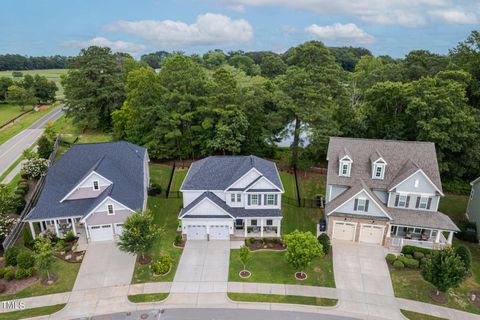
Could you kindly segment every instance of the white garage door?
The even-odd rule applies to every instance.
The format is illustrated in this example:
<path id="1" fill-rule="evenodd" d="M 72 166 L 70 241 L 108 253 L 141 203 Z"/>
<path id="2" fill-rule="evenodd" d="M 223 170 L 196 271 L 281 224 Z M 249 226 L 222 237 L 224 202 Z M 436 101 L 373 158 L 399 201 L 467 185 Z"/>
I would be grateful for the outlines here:
<path id="1" fill-rule="evenodd" d="M 209 239 L 212 240 L 229 240 L 230 238 L 229 230 L 229 226 L 227 225 L 211 225 L 209 229 Z"/>
<path id="2" fill-rule="evenodd" d="M 376 244 L 381 244 L 383 239 L 384 230 L 384 226 L 366 224 L 361 226 L 361 234 L 360 232 L 359 242 L 369 243 Z"/>
<path id="3" fill-rule="evenodd" d="M 334 221 L 333 239 L 341 240 L 354 241 L 355 237 L 355 232 L 356 224 L 354 223 Z"/>
<path id="4" fill-rule="evenodd" d="M 115 224 L 115 234 L 117 235 L 121 235 L 123 231 L 123 223 L 117 223 L 119 224 Z"/>
<path id="5" fill-rule="evenodd" d="M 205 225 L 188 225 L 187 230 L 187 240 L 206 240 L 207 238 L 207 229 Z"/>
<path id="6" fill-rule="evenodd" d="M 89 230 L 90 236 L 91 241 L 100 241 L 113 240 L 113 233 L 112 226 L 111 224 L 107 224 L 105 225 L 99 225 L 89 226 Z"/>

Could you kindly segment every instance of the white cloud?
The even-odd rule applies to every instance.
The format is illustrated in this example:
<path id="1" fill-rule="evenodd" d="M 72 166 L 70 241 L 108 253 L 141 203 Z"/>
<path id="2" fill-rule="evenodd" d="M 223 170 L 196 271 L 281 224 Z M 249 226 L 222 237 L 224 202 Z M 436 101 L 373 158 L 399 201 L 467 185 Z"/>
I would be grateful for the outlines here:
<path id="1" fill-rule="evenodd" d="M 136 55 L 142 52 L 146 49 L 146 46 L 129 42 L 123 41 L 112 41 L 103 37 L 97 37 L 87 40 L 74 40 L 66 41 L 64 44 L 69 47 L 81 49 L 81 48 L 85 48 L 91 46 L 96 46 L 107 47 L 111 48 L 115 52 L 124 52 L 129 53 L 133 55 Z"/>
<path id="2" fill-rule="evenodd" d="M 291 9 L 314 12 L 323 15 L 347 15 L 352 16 L 364 22 L 374 24 L 392 24 L 413 27 L 424 25 L 432 18 L 439 18 L 439 16 L 430 15 L 428 12 L 443 11 L 444 15 L 443 20 L 452 23 L 458 23 L 462 24 L 466 21 L 473 21 L 472 15 L 461 16 L 460 11 L 455 12 L 455 10 L 458 0 L 358 0 L 356 1 L 348 0 L 241 0 L 216 0 L 225 7 L 241 10 L 247 7 L 272 6 L 279 6 Z M 474 1 L 468 2 L 464 1 L 463 11 L 466 12 L 470 11 L 474 13 L 476 8 Z"/>
<path id="3" fill-rule="evenodd" d="M 475 24 L 480 23 L 480 19 L 476 15 L 472 13 L 467 13 L 461 10 L 457 9 L 448 9 L 446 10 L 441 10 L 431 11 L 428 13 L 432 16 L 437 17 L 443 20 L 447 23 L 452 24 Z"/>
<path id="4" fill-rule="evenodd" d="M 206 13 L 197 17 L 196 21 L 192 24 L 188 24 L 179 21 L 165 20 L 161 21 L 155 20 L 125 21 L 118 21 L 106 26 L 106 31 L 117 32 L 123 32 L 127 34 L 137 36 L 142 38 L 154 45 L 166 47 L 180 47 L 202 45 L 227 45 L 247 42 L 253 38 L 253 29 L 249 22 L 243 19 L 233 20 L 230 17 L 218 14 Z"/>
<path id="5" fill-rule="evenodd" d="M 318 38 L 322 40 L 328 40 L 337 42 L 341 42 L 347 44 L 370 44 L 374 42 L 374 37 L 364 31 L 352 23 L 343 24 L 339 23 L 333 23 L 335 24 L 324 26 L 320 26 L 316 24 L 311 25 L 304 30 L 314 35 Z"/>

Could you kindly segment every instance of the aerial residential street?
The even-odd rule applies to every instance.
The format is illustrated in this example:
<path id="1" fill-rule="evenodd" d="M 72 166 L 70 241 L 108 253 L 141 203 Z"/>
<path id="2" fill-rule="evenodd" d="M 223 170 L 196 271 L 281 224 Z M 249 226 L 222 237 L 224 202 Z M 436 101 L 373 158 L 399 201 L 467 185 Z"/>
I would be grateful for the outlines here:
<path id="1" fill-rule="evenodd" d="M 4 173 L 22 154 L 23 151 L 33 145 L 37 139 L 41 136 L 47 123 L 51 121 L 55 121 L 63 115 L 62 106 L 53 110 L 24 130 L 0 146 L 0 175 Z"/>

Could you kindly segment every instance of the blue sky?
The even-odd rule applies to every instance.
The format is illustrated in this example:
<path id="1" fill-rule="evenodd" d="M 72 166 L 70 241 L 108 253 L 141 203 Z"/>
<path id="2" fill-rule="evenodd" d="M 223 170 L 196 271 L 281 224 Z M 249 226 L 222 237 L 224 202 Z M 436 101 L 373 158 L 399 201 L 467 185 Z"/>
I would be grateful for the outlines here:
<path id="1" fill-rule="evenodd" d="M 320 40 L 331 46 L 364 46 L 377 55 L 387 54 L 399 58 L 414 49 L 425 49 L 443 54 L 466 38 L 473 29 L 480 29 L 480 1 L 466 0 L 273 0 L 136 0 L 2 0 L 0 26 L 0 53 L 18 53 L 28 55 L 76 55 L 81 48 L 92 44 L 109 46 L 118 51 L 126 51 L 137 57 L 143 53 L 159 50 L 178 50 L 201 53 L 216 48 L 227 50 L 268 50 L 280 52 L 308 40 Z"/>

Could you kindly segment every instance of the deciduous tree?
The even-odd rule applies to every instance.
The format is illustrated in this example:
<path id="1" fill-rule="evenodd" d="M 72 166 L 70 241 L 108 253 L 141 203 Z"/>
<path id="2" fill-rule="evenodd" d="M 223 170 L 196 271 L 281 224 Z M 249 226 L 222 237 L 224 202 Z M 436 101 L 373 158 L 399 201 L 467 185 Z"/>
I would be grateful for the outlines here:
<path id="1" fill-rule="evenodd" d="M 303 275 L 305 274 L 304 270 L 311 262 L 314 258 L 324 256 L 322 246 L 311 232 L 301 232 L 297 230 L 293 232 L 284 236 L 284 240 L 287 246 L 285 256 L 288 262 L 298 271 Z"/>

